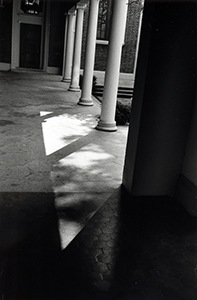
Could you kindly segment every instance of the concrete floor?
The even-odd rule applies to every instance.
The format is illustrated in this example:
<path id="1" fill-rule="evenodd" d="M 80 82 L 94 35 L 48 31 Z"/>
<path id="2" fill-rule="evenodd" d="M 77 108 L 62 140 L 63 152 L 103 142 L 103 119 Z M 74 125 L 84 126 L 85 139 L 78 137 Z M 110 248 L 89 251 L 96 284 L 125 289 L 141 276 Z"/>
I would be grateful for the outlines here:
<path id="1" fill-rule="evenodd" d="M 119 125 L 117 133 L 100 132 L 94 129 L 100 112 L 100 105 L 96 100 L 93 107 L 82 107 L 77 105 L 80 93 L 67 92 L 68 84 L 62 83 L 60 76 L 51 76 L 41 73 L 0 72 L 0 104 L 1 108 L 0 127 L 1 132 L 0 149 L 1 156 L 0 203 L 0 299 L 36 300 L 40 299 L 97 300 L 138 300 L 142 299 L 155 300 L 193 300 L 197 298 L 197 220 L 189 215 L 174 199 L 163 197 L 146 197 L 129 199 L 124 189 L 120 187 L 128 127 Z"/>
<path id="2" fill-rule="evenodd" d="M 95 130 L 100 112 L 100 104 L 95 98 L 93 107 L 84 107 L 77 104 L 81 93 L 68 92 L 68 84 L 61 82 L 61 76 L 52 76 L 41 73 L 29 72 L 0 72 L 0 104 L 1 108 L 0 127 L 1 132 L 0 149 L 1 156 L 0 201 L 1 210 L 0 225 L 0 239 L 3 261 L 3 266 L 7 258 L 7 251 L 18 251 L 18 244 L 23 243 L 26 238 L 31 245 L 34 238 L 29 237 L 37 232 L 40 236 L 47 234 L 47 240 L 52 238 L 48 236 L 49 230 L 48 225 L 43 229 L 43 225 L 49 221 L 49 215 L 53 215 L 52 220 L 53 228 L 49 227 L 57 233 L 56 238 L 59 242 L 58 249 L 65 249 L 72 240 L 81 230 L 88 221 L 121 183 L 122 171 L 128 126 L 119 127 L 118 132 L 108 133 Z M 54 220 L 57 216 L 57 223 L 54 227 Z M 13 254 L 19 262 L 18 254 Z M 38 243 L 43 243 L 45 236 Z M 35 251 L 40 251 L 36 245 Z M 2 297 L 6 294 L 2 290 Z M 21 246 L 26 253 L 25 247 Z"/>
<path id="3" fill-rule="evenodd" d="M 67 91 L 69 85 L 61 82 L 61 77 L 30 73 L 1 73 L 1 134 L 0 149 L 2 158 L 0 188 L 1 192 L 16 192 L 20 193 L 33 192 L 55 192 L 55 203 L 58 211 L 59 219 L 62 245 L 64 249 L 92 215 L 104 202 L 108 198 L 112 191 L 120 185 L 121 181 L 123 162 L 128 127 L 120 127 L 116 133 L 107 133 L 94 130 L 100 111 L 100 104 L 96 100 L 93 107 L 84 107 L 77 105 L 80 94 Z M 75 209 L 79 219 L 72 218 L 66 216 L 71 209 Z M 115 145 L 112 147 L 112 140 Z"/>

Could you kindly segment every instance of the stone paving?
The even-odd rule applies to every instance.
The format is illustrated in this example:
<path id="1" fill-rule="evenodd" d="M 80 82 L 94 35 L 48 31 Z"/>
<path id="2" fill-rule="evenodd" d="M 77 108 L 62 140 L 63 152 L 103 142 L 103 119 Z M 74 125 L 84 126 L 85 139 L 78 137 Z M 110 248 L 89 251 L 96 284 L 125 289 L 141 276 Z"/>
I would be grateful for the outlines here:
<path id="1" fill-rule="evenodd" d="M 68 92 L 68 84 L 61 82 L 61 76 L 55 76 L 32 72 L 0 72 L 0 130 L 1 134 L 0 147 L 1 158 L 0 201 L 1 212 L 0 217 L 0 252 L 1 256 L 0 273 L 5 274 L 0 280 L 13 277 L 6 292 L 0 290 L 2 299 L 20 297 L 15 295 L 16 291 L 22 298 L 28 291 L 37 299 L 42 297 L 35 291 L 39 289 L 40 276 L 36 275 L 34 281 L 31 274 L 35 274 L 35 263 L 39 274 L 43 274 L 43 286 L 49 285 L 47 272 L 48 268 L 54 269 L 56 255 L 52 254 L 66 248 L 88 221 L 121 183 L 122 172 L 128 127 L 120 127 L 116 133 L 108 133 L 95 130 L 100 112 L 100 104 L 95 98 L 93 107 L 84 107 L 77 105 L 81 93 Z M 55 246 L 51 239 L 55 235 Z M 14 277 L 11 271 L 14 266 Z M 52 216 L 50 225 L 49 216 Z M 34 250 L 29 249 L 31 244 Z M 7 279 L 5 285 L 11 280 Z M 29 266 L 28 271 L 25 265 Z M 45 241 L 48 248 L 46 250 Z"/>
<path id="2" fill-rule="evenodd" d="M 98 131 L 94 129 L 97 123 L 100 112 L 100 103 L 95 100 L 94 107 L 84 107 L 77 105 L 81 93 L 74 93 L 67 90 L 69 85 L 61 82 L 61 77 L 35 73 L 2 72 L 0 78 L 1 96 L 0 100 L 1 106 L 0 128 L 2 137 L 0 142 L 1 160 L 1 173 L 0 188 L 1 192 L 54 192 L 59 221 L 62 245 L 64 249 L 87 221 L 104 202 L 109 197 L 111 192 L 120 185 L 121 181 L 125 147 L 128 127 L 120 127 L 116 133 L 107 133 Z"/>
<path id="3" fill-rule="evenodd" d="M 63 269 L 60 277 L 64 279 L 64 287 L 62 299 L 91 300 L 95 299 L 102 300 L 106 299 L 121 300 L 184 300 L 188 299 L 193 300 L 197 299 L 197 220 L 189 215 L 174 199 L 166 197 L 138 197 L 130 199 L 124 190 L 120 188 L 111 196 L 94 216 L 87 225 L 62 254 Z M 65 298 L 69 291 L 69 296 Z"/>

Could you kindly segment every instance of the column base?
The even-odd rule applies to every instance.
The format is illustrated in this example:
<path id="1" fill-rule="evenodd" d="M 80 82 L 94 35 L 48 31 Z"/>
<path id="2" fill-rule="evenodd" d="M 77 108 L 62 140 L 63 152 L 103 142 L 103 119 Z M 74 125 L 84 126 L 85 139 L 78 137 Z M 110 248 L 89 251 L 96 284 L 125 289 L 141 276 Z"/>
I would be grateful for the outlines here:
<path id="1" fill-rule="evenodd" d="M 97 125 L 96 128 L 97 130 L 111 132 L 117 131 L 116 122 L 111 123 L 105 122 L 100 120 Z"/>
<path id="2" fill-rule="evenodd" d="M 79 105 L 88 106 L 93 106 L 93 102 L 92 99 L 88 99 L 80 98 L 78 103 Z"/>
<path id="3" fill-rule="evenodd" d="M 71 86 L 70 86 L 68 90 L 68 91 L 79 92 L 81 91 L 80 87 L 78 86 L 79 87 Z"/>
<path id="4" fill-rule="evenodd" d="M 61 82 L 62 81 L 63 82 L 70 83 L 71 82 L 71 78 L 62 78 Z"/>

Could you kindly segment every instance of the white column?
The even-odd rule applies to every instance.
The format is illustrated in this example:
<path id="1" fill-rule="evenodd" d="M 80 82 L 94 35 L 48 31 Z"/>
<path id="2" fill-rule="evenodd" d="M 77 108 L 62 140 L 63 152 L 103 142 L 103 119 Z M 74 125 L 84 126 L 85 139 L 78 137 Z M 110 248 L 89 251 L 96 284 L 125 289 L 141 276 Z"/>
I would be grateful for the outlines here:
<path id="1" fill-rule="evenodd" d="M 74 50 L 73 59 L 72 73 L 71 80 L 71 84 L 69 88 L 69 91 L 80 91 L 79 82 L 80 71 L 81 57 L 82 38 L 83 28 L 84 8 L 85 10 L 86 5 L 83 5 L 85 4 L 79 2 L 76 7 L 77 11 L 76 21 L 75 34 Z"/>
<path id="2" fill-rule="evenodd" d="M 116 131 L 117 129 L 115 119 L 115 114 L 116 108 L 118 87 L 120 67 L 122 50 L 122 46 L 124 38 L 126 24 L 127 10 L 127 6 L 128 0 L 114 0 L 114 4 L 112 20 L 112 26 L 110 36 L 108 54 L 104 87 L 102 103 L 101 116 L 96 129 L 106 131 Z"/>
<path id="3" fill-rule="evenodd" d="M 65 62 L 65 66 L 63 67 L 64 71 L 62 81 L 66 82 L 70 82 L 71 80 L 72 61 L 73 57 L 74 39 L 74 34 L 75 16 L 75 8 L 72 8 L 68 13 L 68 21 L 67 36 L 66 45 Z"/>
<path id="4" fill-rule="evenodd" d="M 86 49 L 85 61 L 83 77 L 82 92 L 81 97 L 78 103 L 78 104 L 82 105 L 89 106 L 93 105 L 92 96 L 93 70 L 94 72 L 95 51 L 96 46 L 97 26 L 98 18 L 99 0 L 91 0 L 90 3 L 89 17 L 88 26 Z"/>

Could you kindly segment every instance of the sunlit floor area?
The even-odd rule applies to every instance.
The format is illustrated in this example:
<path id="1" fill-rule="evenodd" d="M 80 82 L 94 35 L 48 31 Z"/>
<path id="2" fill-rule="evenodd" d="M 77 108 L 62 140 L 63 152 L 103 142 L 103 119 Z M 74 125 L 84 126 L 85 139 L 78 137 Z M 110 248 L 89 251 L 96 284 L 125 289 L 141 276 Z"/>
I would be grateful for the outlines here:
<path id="1" fill-rule="evenodd" d="M 0 187 L 2 192 L 55 192 L 55 204 L 58 214 L 62 248 L 65 248 L 81 229 L 87 221 L 105 201 L 113 190 L 119 186 L 121 182 L 124 155 L 128 126 L 123 126 L 115 133 L 100 132 L 95 130 L 100 112 L 100 104 L 96 99 L 93 107 L 84 107 L 77 105 L 81 93 L 67 92 L 69 85 L 61 82 L 61 76 L 52 76 L 30 73 L 1 73 L 1 84 L 2 88 L 1 101 L 3 108 L 1 114 L 1 131 L 5 138 L 1 140 L 2 168 L 3 172 Z"/>
<path id="2" fill-rule="evenodd" d="M 16 260 L 20 267 L 20 276 L 16 268 L 13 278 L 17 281 L 9 284 L 11 291 L 16 289 L 20 292 L 20 285 L 25 286 L 19 278 L 26 273 L 22 266 L 31 263 L 24 262 L 28 257 L 24 240 L 31 244 L 34 252 L 35 265 L 44 265 L 36 256 L 40 248 L 39 243 L 45 240 L 45 235 L 50 239 L 50 230 L 55 231 L 55 242 L 59 241 L 58 250 L 64 250 L 112 193 L 121 183 L 123 165 L 128 126 L 120 126 L 118 131 L 114 133 L 108 133 L 95 130 L 100 113 L 100 104 L 95 98 L 93 107 L 85 107 L 77 105 L 81 93 L 68 91 L 69 84 L 61 82 L 61 76 L 52 76 L 40 73 L 30 72 L 0 72 L 0 85 L 1 93 L 0 97 L 1 113 L 0 122 L 1 138 L 0 142 L 1 164 L 1 178 L 0 182 L 1 198 L 1 237 L 2 261 L 2 269 L 7 262 L 7 251 L 11 251 Z M 50 226 L 42 227 L 52 214 Z M 19 251 L 23 257 L 22 259 L 18 252 L 19 248 L 24 249 Z M 6 297 L 2 290 L 2 299 Z M 37 243 L 36 248 L 33 242 Z M 39 237 L 40 242 L 36 242 Z M 45 250 L 50 253 L 50 249 Z"/>
<path id="3" fill-rule="evenodd" d="M 0 72 L 0 129 L 1 133 L 0 146 L 1 161 L 0 198 L 0 300 L 7 300 L 115 300 L 197 300 L 197 220 L 189 215 L 174 199 L 163 197 L 130 198 L 121 186 L 128 126 L 118 126 L 118 132 L 108 133 L 95 130 L 100 112 L 100 104 L 95 98 L 93 107 L 84 107 L 77 105 L 81 93 L 68 91 L 68 84 L 61 82 L 61 77 L 32 72 Z"/>

